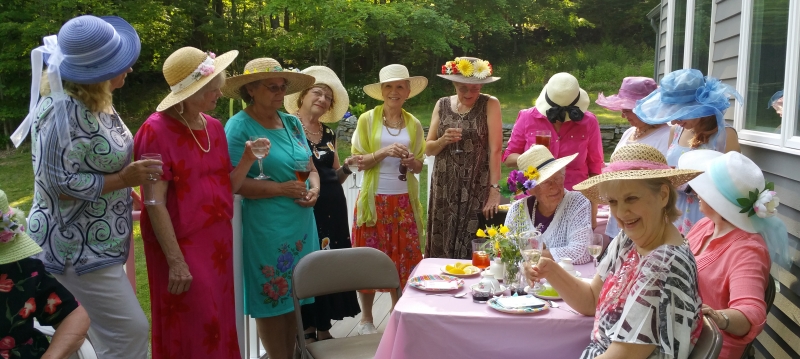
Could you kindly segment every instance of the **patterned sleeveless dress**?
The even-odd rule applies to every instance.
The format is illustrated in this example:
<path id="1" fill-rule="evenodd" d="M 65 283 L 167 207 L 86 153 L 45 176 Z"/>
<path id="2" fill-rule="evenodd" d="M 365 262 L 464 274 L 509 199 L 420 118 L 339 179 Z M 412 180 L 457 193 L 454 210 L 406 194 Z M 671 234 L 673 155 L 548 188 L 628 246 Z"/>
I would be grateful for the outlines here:
<path id="1" fill-rule="evenodd" d="M 462 153 L 455 153 L 456 145 L 451 143 L 436 156 L 433 168 L 427 227 L 428 238 L 425 252 L 426 258 L 446 258 L 471 259 L 471 242 L 478 228 L 479 214 L 488 198 L 489 182 L 489 131 L 487 121 L 487 104 L 490 97 L 481 93 L 470 111 L 461 121 L 462 139 L 459 143 Z M 450 96 L 439 99 L 439 115 L 440 123 L 437 136 L 442 136 L 446 129 L 456 127 L 461 116 L 452 111 Z"/>

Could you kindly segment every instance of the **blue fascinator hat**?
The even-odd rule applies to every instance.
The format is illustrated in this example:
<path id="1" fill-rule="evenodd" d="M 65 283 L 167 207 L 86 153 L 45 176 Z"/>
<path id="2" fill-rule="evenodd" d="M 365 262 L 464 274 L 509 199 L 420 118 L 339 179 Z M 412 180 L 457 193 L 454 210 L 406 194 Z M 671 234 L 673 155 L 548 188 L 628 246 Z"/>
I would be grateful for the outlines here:
<path id="1" fill-rule="evenodd" d="M 767 109 L 771 109 L 774 103 L 778 100 L 782 98 L 783 98 L 783 91 L 781 90 L 779 91 L 777 91 L 769 100 Z"/>
<path id="2" fill-rule="evenodd" d="M 730 105 L 729 98 L 734 97 L 741 103 L 743 99 L 739 93 L 729 85 L 724 84 L 718 79 L 710 77 L 704 77 L 700 71 L 695 69 L 681 69 L 669 73 L 661 80 L 659 88 L 646 97 L 638 101 L 633 111 L 643 122 L 653 125 L 666 123 L 673 121 L 689 120 L 712 115 L 716 116 L 718 128 L 725 128 L 724 113 Z M 717 147 L 724 147 L 725 136 L 717 136 Z"/>

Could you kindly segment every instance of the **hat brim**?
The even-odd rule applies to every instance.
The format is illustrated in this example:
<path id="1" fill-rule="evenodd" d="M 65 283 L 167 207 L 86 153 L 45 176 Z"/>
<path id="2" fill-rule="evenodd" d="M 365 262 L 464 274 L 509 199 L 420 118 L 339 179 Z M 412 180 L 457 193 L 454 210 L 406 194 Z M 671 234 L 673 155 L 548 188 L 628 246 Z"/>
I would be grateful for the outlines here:
<path id="1" fill-rule="evenodd" d="M 215 69 L 213 73 L 200 79 L 178 92 L 171 92 L 161 101 L 156 110 L 160 112 L 164 111 L 186 99 L 194 94 L 225 70 L 235 59 L 238 55 L 238 50 L 232 50 L 216 57 L 214 60 L 214 65 Z"/>
<path id="2" fill-rule="evenodd" d="M 675 188 L 686 183 L 703 173 L 702 171 L 686 169 L 657 169 L 655 170 L 634 170 L 607 172 L 590 178 L 574 186 L 573 189 L 579 191 L 586 197 L 595 203 L 606 203 L 608 202 L 599 195 L 598 184 L 609 181 L 618 180 L 638 180 L 660 178 L 668 178 Z"/>
<path id="3" fill-rule="evenodd" d="M 500 77 L 487 77 L 480 79 L 473 77 L 465 77 L 461 75 L 449 75 L 437 74 L 437 76 L 453 82 L 468 84 L 484 84 L 491 83 L 497 81 L 501 79 Z"/>
<path id="4" fill-rule="evenodd" d="M 307 75 L 299 72 L 287 71 L 281 71 L 277 72 L 260 72 L 233 76 L 227 79 L 225 85 L 222 89 L 222 93 L 226 97 L 237 99 L 241 99 L 240 88 L 249 83 L 265 79 L 274 78 L 284 78 L 288 84 L 286 95 L 294 94 L 314 84 L 315 80 L 313 76 Z"/>
<path id="5" fill-rule="evenodd" d="M 617 94 L 605 97 L 601 91 L 595 103 L 598 105 L 612 111 L 632 110 L 636 105 L 636 100 L 628 98 L 622 98 Z"/>
<path id="6" fill-rule="evenodd" d="M 422 92 L 426 87 L 428 83 L 428 79 L 422 76 L 412 76 L 414 77 L 400 78 L 392 78 L 376 83 L 365 85 L 363 88 L 365 94 L 372 98 L 380 101 L 384 101 L 381 90 L 381 85 L 384 83 L 403 80 L 408 80 L 410 83 L 410 92 L 408 99 L 412 98 Z"/>
<path id="7" fill-rule="evenodd" d="M 315 83 L 308 87 L 312 87 L 318 84 L 323 84 L 332 89 L 334 101 L 334 106 L 327 112 L 318 119 L 323 123 L 335 123 L 340 121 L 349 107 L 349 96 L 346 90 L 341 83 L 338 77 L 325 76 L 325 73 L 320 73 L 324 76 L 315 76 Z M 303 90 L 284 97 L 284 107 L 288 113 L 293 114 L 299 110 L 297 103 L 298 98 Z M 331 70 L 332 76 L 336 75 Z"/>
<path id="8" fill-rule="evenodd" d="M 14 239 L 7 243 L 0 243 L 0 265 L 11 263 L 27 258 L 42 252 L 41 247 L 34 241 L 31 238 L 27 233 L 21 233 L 16 235 Z"/>
<path id="9" fill-rule="evenodd" d="M 747 213 L 739 213 L 741 208 L 724 197 L 717 187 L 708 173 L 703 173 L 687 183 L 696 192 L 701 199 L 715 211 L 726 220 L 735 226 L 749 233 L 757 233 Z M 695 150 L 683 154 L 679 159 L 678 168 L 692 169 L 697 170 L 706 171 L 712 161 L 724 155 L 723 153 L 711 150 Z"/>
<path id="10" fill-rule="evenodd" d="M 541 91 L 539 96 L 535 102 L 535 107 L 541 114 L 546 115 L 547 111 L 552 107 L 546 102 L 545 96 L 547 89 L 547 85 Z M 580 94 L 579 100 L 576 104 L 583 112 L 587 112 L 590 104 L 590 99 L 587 92 L 581 88 L 579 88 Z"/>
<path id="11" fill-rule="evenodd" d="M 542 183 L 548 180 L 553 175 L 559 171 L 564 168 L 576 158 L 578 154 L 576 152 L 575 154 L 557 159 L 538 170 L 539 174 L 539 177 L 537 181 L 537 185 Z M 519 170 L 523 171 L 527 168 L 521 168 Z"/>
<path id="12" fill-rule="evenodd" d="M 120 46 L 116 54 L 100 65 L 89 67 L 69 64 L 66 60 L 59 67 L 60 74 L 63 80 L 79 84 L 91 84 L 103 82 L 111 79 L 127 71 L 138 59 L 141 49 L 141 43 L 138 35 L 134 28 L 122 18 L 114 16 L 104 16 L 99 18 L 110 24 L 120 36 Z"/>

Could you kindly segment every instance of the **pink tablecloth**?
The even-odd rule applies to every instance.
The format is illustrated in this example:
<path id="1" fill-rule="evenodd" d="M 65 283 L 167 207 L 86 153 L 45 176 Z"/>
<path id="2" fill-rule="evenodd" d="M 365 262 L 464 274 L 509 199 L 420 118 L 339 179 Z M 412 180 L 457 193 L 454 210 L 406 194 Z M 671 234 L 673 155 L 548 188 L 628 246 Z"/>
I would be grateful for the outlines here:
<path id="1" fill-rule="evenodd" d="M 549 358 L 578 358 L 583 350 L 589 343 L 594 318 L 575 314 L 559 309 L 552 309 L 538 314 L 508 314 L 496 311 L 485 304 L 473 303 L 470 293 L 464 298 L 425 295 L 429 293 L 407 286 L 390 318 L 376 354 L 375 359 L 476 358 L 524 357 Z M 428 258 L 422 261 L 416 268 L 412 276 L 427 274 L 439 274 L 442 266 L 456 261 L 451 259 Z M 592 277 L 595 270 L 592 264 L 575 266 L 586 278 Z M 469 290 L 470 285 L 479 282 L 480 276 L 465 278 L 465 286 L 459 290 L 448 293 L 461 293 Z M 557 301 L 564 308 L 570 307 L 562 301 Z"/>

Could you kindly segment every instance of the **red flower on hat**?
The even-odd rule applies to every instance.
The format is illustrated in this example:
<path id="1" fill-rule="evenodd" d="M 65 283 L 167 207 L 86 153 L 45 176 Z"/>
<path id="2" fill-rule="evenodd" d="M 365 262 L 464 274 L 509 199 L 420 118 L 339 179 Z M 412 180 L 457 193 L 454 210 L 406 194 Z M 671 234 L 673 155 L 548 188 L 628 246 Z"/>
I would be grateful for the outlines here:
<path id="1" fill-rule="evenodd" d="M 13 280 L 7 278 L 7 274 L 0 274 L 0 292 L 6 292 L 4 293 L 10 292 L 14 285 Z"/>
<path id="2" fill-rule="evenodd" d="M 22 309 L 20 309 L 19 314 L 22 318 L 27 319 L 36 309 L 36 304 L 34 298 L 29 298 L 25 303 Z"/>
<path id="3" fill-rule="evenodd" d="M 45 307 L 45 312 L 49 314 L 54 314 L 57 308 L 62 302 L 58 295 L 54 292 L 49 295 L 49 296 L 47 300 L 47 303 Z"/>

